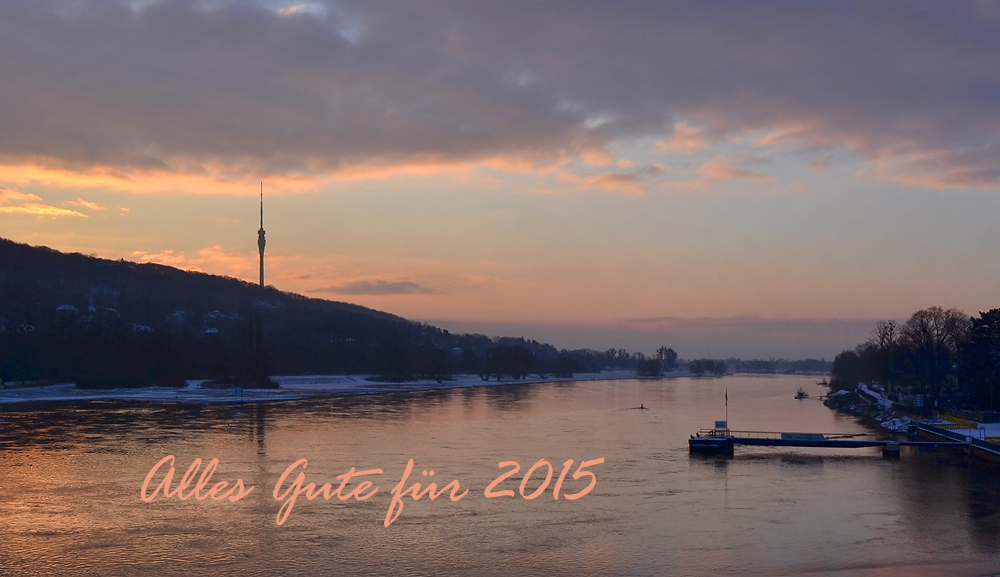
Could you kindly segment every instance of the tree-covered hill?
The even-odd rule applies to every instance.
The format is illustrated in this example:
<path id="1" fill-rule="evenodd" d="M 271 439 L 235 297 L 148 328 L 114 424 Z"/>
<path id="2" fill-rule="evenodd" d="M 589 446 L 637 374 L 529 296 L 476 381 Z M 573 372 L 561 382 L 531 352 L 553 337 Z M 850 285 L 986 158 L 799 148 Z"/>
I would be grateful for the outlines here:
<path id="1" fill-rule="evenodd" d="M 81 386 L 142 386 L 152 383 L 175 386 L 190 378 L 211 378 L 227 383 L 266 386 L 268 374 L 339 373 L 368 373 L 401 380 L 418 377 L 441 378 L 455 371 L 508 374 L 554 370 L 570 371 L 597 367 L 593 351 L 559 352 L 553 346 L 520 339 L 451 334 L 447 331 L 360 306 L 305 297 L 231 278 L 181 270 L 168 266 L 115 261 L 0 240 L 0 375 L 3 381 L 75 381 Z"/>

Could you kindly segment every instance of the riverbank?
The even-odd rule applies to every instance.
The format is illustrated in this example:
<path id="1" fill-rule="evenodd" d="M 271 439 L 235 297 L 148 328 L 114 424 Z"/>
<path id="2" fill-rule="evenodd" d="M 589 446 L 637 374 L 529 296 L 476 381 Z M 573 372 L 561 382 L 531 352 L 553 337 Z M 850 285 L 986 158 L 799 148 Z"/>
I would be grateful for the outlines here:
<path id="1" fill-rule="evenodd" d="M 695 376 L 687 372 L 672 372 L 660 377 L 642 377 L 628 370 L 594 373 L 583 373 L 567 378 L 529 376 L 518 380 L 513 379 L 484 381 L 477 375 L 457 375 L 447 381 L 422 380 L 403 382 L 380 381 L 365 375 L 331 375 L 279 376 L 271 377 L 280 387 L 272 389 L 202 388 L 203 380 L 190 380 L 185 387 L 176 388 L 155 386 L 123 389 L 79 389 L 72 382 L 42 386 L 7 388 L 0 390 L 0 407 L 54 403 L 66 404 L 99 401 L 129 401 L 159 403 L 203 403 L 270 402 L 301 399 L 316 396 L 345 395 L 360 395 L 490 386 L 549 383 L 568 383 L 589 381 L 687 377 Z"/>
<path id="2" fill-rule="evenodd" d="M 897 433 L 907 431 L 913 422 L 912 418 L 895 409 L 895 404 L 876 389 L 862 383 L 853 391 L 842 390 L 830 393 L 824 401 L 824 405 L 836 411 L 852 415 L 860 418 L 864 424 Z"/>

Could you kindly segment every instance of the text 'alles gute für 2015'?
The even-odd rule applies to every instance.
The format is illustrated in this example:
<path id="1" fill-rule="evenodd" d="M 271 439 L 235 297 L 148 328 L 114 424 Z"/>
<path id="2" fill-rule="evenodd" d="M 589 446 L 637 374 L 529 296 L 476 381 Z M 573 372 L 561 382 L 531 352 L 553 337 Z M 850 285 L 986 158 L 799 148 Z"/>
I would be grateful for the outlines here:
<path id="1" fill-rule="evenodd" d="M 557 476 L 551 462 L 541 458 L 527 469 L 517 482 L 520 465 L 515 461 L 502 461 L 497 466 L 503 471 L 482 491 L 485 498 L 516 498 L 518 493 L 524 500 L 533 500 L 550 492 L 553 499 L 576 500 L 591 492 L 596 485 L 597 477 L 589 468 L 604 463 L 604 457 L 580 462 L 574 469 L 575 459 L 566 460 Z M 220 460 L 213 458 L 202 469 L 203 459 L 194 459 L 184 475 L 175 483 L 175 457 L 169 454 L 151 468 L 141 487 L 141 499 L 149 504 L 159 495 L 169 498 L 235 502 L 244 498 L 254 490 L 254 486 L 246 486 L 240 478 L 232 483 L 223 480 L 211 483 Z M 379 492 L 377 484 L 384 473 L 383 469 L 357 470 L 352 466 L 348 472 L 336 477 L 339 484 L 306 482 L 307 459 L 302 458 L 288 466 L 274 485 L 273 498 L 282 503 L 276 515 L 276 523 L 283 526 L 300 496 L 310 501 L 320 497 L 327 501 L 335 497 L 340 501 L 365 501 Z M 456 478 L 441 486 L 435 483 L 409 482 L 414 468 L 414 459 L 409 459 L 399 481 L 390 492 L 392 498 L 383 525 L 388 528 L 402 512 L 407 496 L 415 502 L 425 497 L 433 501 L 445 493 L 451 503 L 463 499 L 469 492 Z M 433 470 L 423 470 L 421 475 L 427 482 L 436 474 Z"/>

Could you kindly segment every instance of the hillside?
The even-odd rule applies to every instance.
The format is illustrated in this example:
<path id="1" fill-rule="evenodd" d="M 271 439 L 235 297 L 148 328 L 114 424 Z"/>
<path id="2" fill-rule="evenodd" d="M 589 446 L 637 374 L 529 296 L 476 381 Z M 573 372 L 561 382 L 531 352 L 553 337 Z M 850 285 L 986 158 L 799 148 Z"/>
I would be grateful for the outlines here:
<path id="1" fill-rule="evenodd" d="M 191 378 L 211 378 L 230 383 L 266 386 L 268 374 L 339 373 L 374 373 L 397 379 L 450 373 L 464 360 L 471 367 L 501 341 L 480 335 L 459 335 L 360 306 L 305 297 L 231 278 L 180 270 L 168 266 L 115 261 L 0 240 L 0 375 L 3 381 L 45 380 L 78 382 L 80 386 L 139 386 L 151 383 L 176 386 Z M 509 339 L 538 357 L 554 357 L 558 352 L 551 346 L 520 339 Z"/>
<path id="2" fill-rule="evenodd" d="M 169 314 L 183 310 L 202 321 L 212 310 L 233 311 L 257 309 L 349 315 L 356 314 L 383 321 L 404 321 L 404 319 L 355 305 L 305 297 L 291 293 L 285 293 L 271 287 L 265 288 L 238 279 L 182 270 L 158 264 L 107 260 L 75 253 L 64 253 L 44 247 L 34 247 L 0 238 L 0 313 L 6 317 L 8 323 L 21 318 L 44 322 L 58 305 L 71 305 L 84 312 L 91 306 L 115 308 L 119 314 L 133 322 L 154 327 L 172 324 L 186 324 L 189 328 L 214 326 L 194 321 L 179 323 L 169 318 Z"/>

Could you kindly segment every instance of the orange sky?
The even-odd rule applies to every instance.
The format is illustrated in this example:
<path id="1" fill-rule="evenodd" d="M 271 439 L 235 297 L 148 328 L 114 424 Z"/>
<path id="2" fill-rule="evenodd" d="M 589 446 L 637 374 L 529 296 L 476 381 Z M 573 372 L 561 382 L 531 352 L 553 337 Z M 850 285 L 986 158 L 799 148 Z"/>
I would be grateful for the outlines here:
<path id="1" fill-rule="evenodd" d="M 67 250 L 256 279 L 257 187 L 265 181 L 268 282 L 286 291 L 352 302 L 456 329 L 544 338 L 559 346 L 628 346 L 648 353 L 664 343 L 686 355 L 830 356 L 864 338 L 871 322 L 935 305 L 975 312 L 998 306 L 1000 275 L 991 264 L 1000 233 L 991 215 L 1000 214 L 996 95 L 982 91 L 998 55 L 997 42 L 974 42 L 975 30 L 1000 22 L 995 9 L 953 5 L 902 15 L 869 4 L 861 21 L 821 6 L 790 6 L 781 25 L 754 6 L 704 9 L 648 7 L 625 11 L 589 5 L 570 16 L 489 4 L 461 11 L 420 13 L 351 3 L 222 3 L 211 11 L 171 1 L 103 11 L 84 1 L 76 12 L 57 14 L 38 4 L 16 1 L 0 9 L 0 18 L 25 34 L 0 36 L 0 72 L 10 79 L 0 89 L 0 228 L 5 238 Z M 925 33 L 945 13 L 962 33 Z M 253 43 L 240 29 L 247 24 L 261 32 Z M 114 51 L 96 54 L 97 38 Z"/>

